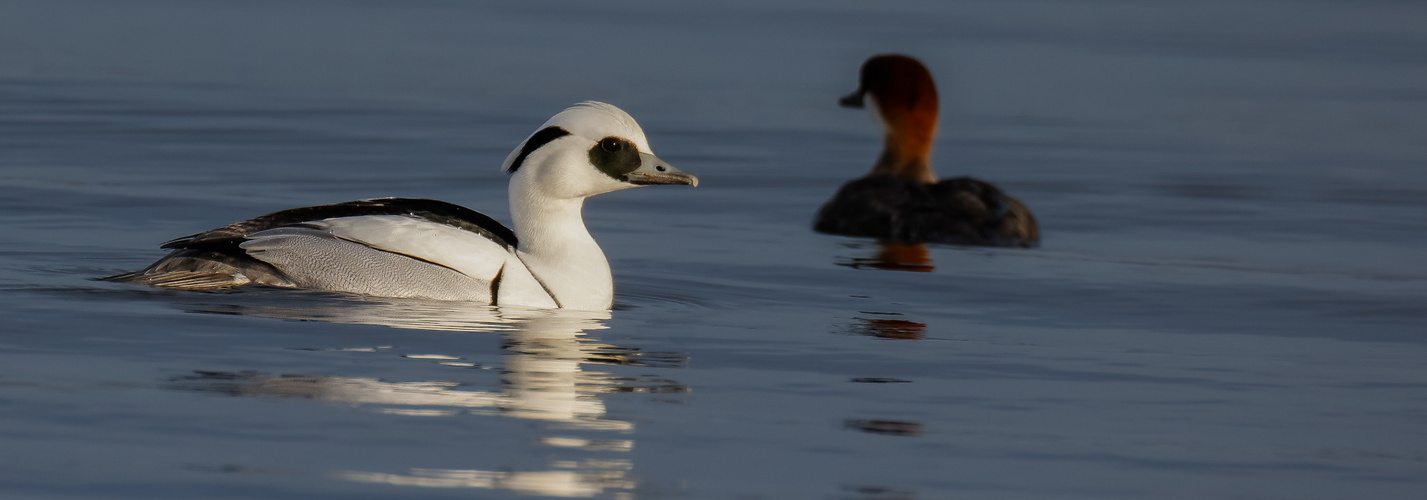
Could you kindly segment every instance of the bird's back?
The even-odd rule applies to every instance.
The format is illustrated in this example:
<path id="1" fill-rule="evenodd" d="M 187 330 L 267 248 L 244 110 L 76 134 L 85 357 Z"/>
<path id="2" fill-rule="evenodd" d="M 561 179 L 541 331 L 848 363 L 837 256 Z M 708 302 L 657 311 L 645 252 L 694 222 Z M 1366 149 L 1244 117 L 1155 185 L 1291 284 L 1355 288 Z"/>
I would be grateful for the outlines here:
<path id="1" fill-rule="evenodd" d="M 1039 243 L 1038 225 L 1026 206 L 989 183 L 968 177 L 950 178 L 931 184 L 889 175 L 875 175 L 847 182 L 819 211 L 814 226 L 815 230 L 825 233 L 876 238 L 895 241 L 1031 248 Z"/>

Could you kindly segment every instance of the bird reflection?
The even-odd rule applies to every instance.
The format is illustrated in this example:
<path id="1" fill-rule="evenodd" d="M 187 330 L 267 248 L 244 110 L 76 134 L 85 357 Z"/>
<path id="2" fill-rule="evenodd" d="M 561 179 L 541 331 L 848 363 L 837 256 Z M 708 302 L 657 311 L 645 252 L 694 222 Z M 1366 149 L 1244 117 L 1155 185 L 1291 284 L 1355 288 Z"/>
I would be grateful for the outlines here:
<path id="1" fill-rule="evenodd" d="M 925 337 L 926 324 L 903 319 L 883 318 L 855 318 L 856 322 L 852 327 L 852 331 L 857 334 L 886 339 L 919 340 Z"/>
<path id="2" fill-rule="evenodd" d="M 858 485 L 854 486 L 848 486 L 843 489 L 848 493 L 847 499 L 852 500 L 915 500 L 916 496 L 915 492 L 908 490 L 898 488 L 876 485 Z"/>
<path id="3" fill-rule="evenodd" d="M 439 381 L 392 382 L 369 378 L 320 375 L 266 375 L 255 372 L 199 372 L 173 380 L 179 388 L 239 396 L 303 398 L 346 403 L 384 413 L 415 416 L 495 415 L 544 422 L 547 433 L 534 442 L 553 451 L 546 470 L 487 470 L 414 468 L 403 472 L 337 471 L 332 476 L 347 481 L 426 487 L 499 489 L 526 494 L 565 497 L 588 497 L 628 491 L 635 486 L 632 461 L 624 455 L 632 451 L 635 441 L 627 437 L 635 423 L 608 417 L 601 395 L 615 392 L 686 393 L 684 385 L 668 379 L 620 377 L 610 373 L 585 369 L 585 364 L 617 364 L 647 366 L 682 366 L 686 357 L 678 353 L 652 353 L 601 343 L 587 336 L 586 332 L 604 329 L 609 312 L 502 309 L 396 300 L 363 302 L 337 301 L 326 307 L 227 307 L 223 312 L 342 323 L 382 324 L 405 328 L 502 331 L 499 388 L 489 391 L 469 390 L 462 383 Z M 569 429 L 616 433 L 606 437 L 569 437 L 556 434 Z M 407 355 L 417 359 L 435 359 L 461 367 L 455 355 Z M 578 450 L 581 460 L 560 460 L 558 450 Z"/>
<path id="4" fill-rule="evenodd" d="M 903 243 L 887 241 L 878 241 L 878 251 L 872 257 L 853 257 L 837 264 L 856 269 L 867 268 L 896 271 L 921 272 L 930 272 L 935 269 L 929 252 L 924 244 L 914 243 Z"/>
<path id="5" fill-rule="evenodd" d="M 902 436 L 919 436 L 922 432 L 922 424 L 918 422 L 901 420 L 883 419 L 848 419 L 843 423 L 847 428 L 869 433 Z"/>

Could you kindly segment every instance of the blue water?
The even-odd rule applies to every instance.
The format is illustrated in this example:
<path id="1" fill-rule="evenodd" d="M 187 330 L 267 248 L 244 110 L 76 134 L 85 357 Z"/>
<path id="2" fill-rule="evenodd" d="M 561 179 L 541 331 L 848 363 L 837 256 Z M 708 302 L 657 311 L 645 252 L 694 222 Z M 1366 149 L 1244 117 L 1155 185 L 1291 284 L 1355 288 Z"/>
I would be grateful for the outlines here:
<path id="1" fill-rule="evenodd" d="M 698 498 L 932 499 L 951 498 L 1421 498 L 1427 490 L 1427 61 L 1427 6 L 1394 1 L 1082 2 L 743 2 L 689 7 L 657 2 L 545 2 L 500 6 L 448 1 L 175 1 L 0 0 L 0 468 L 0 498 Z M 211 294 L 166 292 L 90 279 L 143 266 L 160 256 L 159 242 L 278 209 L 377 196 L 442 198 L 508 220 L 500 160 L 551 114 L 583 98 L 611 101 L 640 119 L 658 155 L 701 178 L 699 188 L 647 187 L 593 198 L 585 215 L 616 271 L 616 310 L 591 314 L 267 290 Z M 810 217 L 841 183 L 866 171 L 880 147 L 876 126 L 861 113 L 836 107 L 868 54 L 911 53 L 929 64 L 942 90 L 943 114 L 935 161 L 941 175 L 978 175 L 1026 201 L 1043 224 L 1044 246 L 1031 251 L 953 247 L 885 248 L 873 241 L 812 233 Z"/>

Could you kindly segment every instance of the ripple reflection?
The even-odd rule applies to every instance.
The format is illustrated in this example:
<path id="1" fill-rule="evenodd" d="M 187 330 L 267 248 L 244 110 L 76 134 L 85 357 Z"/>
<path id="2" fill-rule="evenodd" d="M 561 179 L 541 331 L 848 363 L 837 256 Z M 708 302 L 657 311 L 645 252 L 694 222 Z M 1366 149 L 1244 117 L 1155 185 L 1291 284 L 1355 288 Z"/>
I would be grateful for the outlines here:
<path id="1" fill-rule="evenodd" d="M 918 436 L 922 434 L 923 425 L 919 422 L 885 419 L 848 419 L 843 423 L 847 428 L 869 433 L 900 436 Z"/>
<path id="2" fill-rule="evenodd" d="M 914 272 L 931 272 L 935 270 L 929 251 L 924 244 L 912 244 L 882 241 L 878 241 L 877 246 L 877 252 L 869 257 L 839 257 L 838 265 L 859 269 L 867 268 L 883 270 Z M 861 248 L 859 245 L 853 248 Z"/>
<path id="3" fill-rule="evenodd" d="M 341 480 L 417 487 L 499 489 L 525 494 L 562 497 L 623 496 L 634 488 L 632 453 L 634 422 L 609 417 L 602 395 L 635 392 L 667 394 L 688 392 L 688 387 L 674 380 L 652 376 L 629 377 L 585 369 L 587 364 L 680 367 L 688 360 L 684 353 L 650 352 L 603 343 L 589 337 L 587 332 L 606 328 L 609 312 L 480 308 L 402 301 L 368 301 L 319 307 L 246 306 L 225 308 L 222 312 L 341 323 L 380 324 L 402 328 L 438 326 L 442 330 L 495 330 L 501 332 L 500 380 L 493 390 L 474 390 L 461 383 L 436 380 L 396 382 L 371 378 L 330 375 L 267 375 L 253 371 L 199 371 L 172 380 L 174 388 L 232 396 L 296 398 L 339 402 L 382 413 L 416 417 L 496 416 L 543 422 L 533 445 L 546 449 L 546 467 L 539 470 L 492 470 L 413 468 L 403 471 L 339 470 L 328 475 Z M 406 359 L 452 363 L 463 358 L 446 354 L 401 354 Z M 578 452 L 579 459 L 561 458 L 561 451 Z M 582 438 L 560 434 L 569 429 L 584 432 Z M 602 438 L 589 432 L 615 433 Z"/>
<path id="4" fill-rule="evenodd" d="M 885 339 L 910 340 L 919 340 L 925 338 L 926 324 L 909 320 L 892 318 L 859 318 L 854 318 L 855 322 L 850 329 L 855 334 Z M 883 314 L 894 315 L 898 313 L 870 313 L 874 314 Z"/>

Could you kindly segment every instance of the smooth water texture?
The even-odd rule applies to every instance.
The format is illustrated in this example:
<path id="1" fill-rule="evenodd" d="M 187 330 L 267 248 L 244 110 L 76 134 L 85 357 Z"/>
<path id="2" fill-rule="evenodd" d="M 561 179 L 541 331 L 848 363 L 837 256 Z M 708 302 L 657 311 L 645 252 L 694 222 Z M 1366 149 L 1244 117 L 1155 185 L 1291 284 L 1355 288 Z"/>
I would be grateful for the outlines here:
<path id="1" fill-rule="evenodd" d="M 654 2 L 306 1 L 0 0 L 0 456 L 0 497 L 11 499 L 616 498 L 766 499 L 1119 498 L 1422 498 L 1427 491 L 1427 56 L 1427 6 L 1394 1 L 1082 2 L 738 2 L 696 6 Z M 551 114 L 584 98 L 611 101 L 640 119 L 658 155 L 701 178 L 699 188 L 651 187 L 597 197 L 585 215 L 615 269 L 618 307 L 608 313 L 572 313 L 277 290 L 182 294 L 91 280 L 151 263 L 165 240 L 284 208 L 384 195 L 454 201 L 508 221 L 501 159 Z M 861 112 L 836 107 L 866 56 L 891 50 L 919 56 L 938 78 L 944 109 L 935 160 L 939 174 L 980 176 L 1024 200 L 1041 219 L 1044 246 L 1033 250 L 900 246 L 810 232 L 811 216 L 842 182 L 865 173 L 881 146 L 875 125 Z"/>

